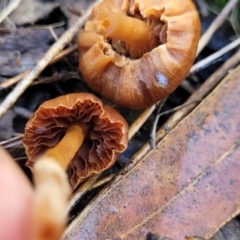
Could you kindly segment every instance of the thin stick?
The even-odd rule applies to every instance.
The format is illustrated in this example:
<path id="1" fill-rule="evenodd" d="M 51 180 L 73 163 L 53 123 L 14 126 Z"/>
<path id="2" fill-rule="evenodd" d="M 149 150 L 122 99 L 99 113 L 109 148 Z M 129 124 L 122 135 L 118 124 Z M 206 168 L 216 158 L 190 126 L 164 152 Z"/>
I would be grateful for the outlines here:
<path id="1" fill-rule="evenodd" d="M 213 54 L 194 64 L 190 70 L 189 74 L 196 72 L 208 65 L 214 60 L 231 50 L 239 45 L 240 45 L 240 39 L 238 38 L 233 42 L 229 44 Z M 191 85 L 187 79 L 184 79 L 180 85 L 182 88 L 191 94 L 195 91 L 194 90 Z M 205 36 L 203 35 L 200 40 L 199 42 L 199 46 L 201 45 L 205 45 L 203 47 L 208 43 L 206 42 L 205 41 Z M 199 53 L 198 51 L 197 56 Z"/>
<path id="2" fill-rule="evenodd" d="M 30 119 L 33 115 L 33 112 L 23 107 L 18 106 L 14 106 L 13 109 L 14 112 L 18 115 L 26 119 Z"/>
<path id="3" fill-rule="evenodd" d="M 108 176 L 101 179 L 93 184 L 93 185 L 89 190 L 89 191 L 93 189 L 101 186 L 107 183 L 111 180 L 113 179 L 113 177 L 117 174 L 114 173 L 110 175 L 108 175 Z"/>
<path id="4" fill-rule="evenodd" d="M 1 146 L 6 149 L 9 149 L 13 147 L 20 146 L 22 147 L 22 135 L 18 135 L 20 136 L 16 136 L 10 139 L 2 141 L 0 143 Z"/>
<path id="5" fill-rule="evenodd" d="M 0 84 L 0 90 L 7 88 L 18 82 L 26 76 L 29 72 L 29 70 L 27 70 L 13 77 L 6 80 Z"/>
<path id="6" fill-rule="evenodd" d="M 156 145 L 156 135 L 157 125 L 159 120 L 161 116 L 174 112 L 187 106 L 191 104 L 193 104 L 199 102 L 200 102 L 200 100 L 196 100 L 194 101 L 185 103 L 178 106 L 169 110 L 163 112 L 158 114 L 157 115 L 154 122 L 152 130 L 150 137 L 150 143 L 151 149 L 154 149 Z"/>
<path id="7" fill-rule="evenodd" d="M 74 44 L 74 45 L 62 51 L 58 54 L 56 56 L 50 63 L 51 64 L 53 64 L 57 62 L 61 59 L 77 50 L 77 44 Z"/>
<path id="8" fill-rule="evenodd" d="M 86 192 L 90 190 L 97 179 L 100 175 L 101 174 L 96 174 L 86 179 L 86 180 L 71 196 L 66 210 L 67 210 L 68 213 L 80 200 L 85 194 Z"/>
<path id="9" fill-rule="evenodd" d="M 221 56 L 233 49 L 240 45 L 240 38 L 237 38 L 237 39 L 224 47 L 218 51 L 211 55 L 198 62 L 190 69 L 190 73 L 193 73 L 198 71 L 205 67 Z"/>
<path id="10" fill-rule="evenodd" d="M 45 68 L 54 58 L 72 39 L 78 32 L 80 28 L 85 22 L 95 6 L 99 4 L 102 0 L 98 0 L 93 3 L 79 19 L 74 26 L 73 26 L 68 30 L 60 37 L 58 41 L 53 44 L 48 51 L 32 70 L 29 73 L 22 81 L 18 83 L 14 90 L 10 93 L 2 103 L 0 106 L 0 119 L 7 111 L 16 101 L 27 88 L 31 85 L 35 78 L 37 78 L 40 74 Z"/>
<path id="11" fill-rule="evenodd" d="M 199 55 L 199 54 L 203 49 L 212 37 L 214 33 L 223 23 L 232 10 L 236 5 L 238 1 L 239 0 L 230 0 L 225 6 L 220 13 L 215 19 L 206 31 L 202 36 L 199 42 L 198 46 L 197 55 Z"/>
<path id="12" fill-rule="evenodd" d="M 6 80 L 0 84 L 0 90 L 7 88 L 18 82 L 24 78 L 30 71 L 31 70 L 27 70 L 19 74 L 18 75 L 13 77 Z M 77 44 L 74 44 L 74 45 L 68 48 L 67 48 L 59 53 L 57 55 L 48 65 L 53 64 L 57 62 L 66 56 L 77 50 Z"/>
<path id="13" fill-rule="evenodd" d="M 22 0 L 11 0 L 7 6 L 0 12 L 0 24 L 6 17 L 7 19 L 7 17 L 11 12 L 17 8 Z"/>
<path id="14" fill-rule="evenodd" d="M 202 16 L 206 17 L 206 15 L 207 17 L 209 12 L 207 2 L 206 4 L 205 0 L 195 0 L 199 8 L 199 10 Z"/>
<path id="15" fill-rule="evenodd" d="M 90 191 L 105 184 L 106 184 L 113 179 L 113 178 L 116 174 L 117 173 L 112 173 L 114 174 L 111 174 L 103 178 L 96 182 L 96 180 L 88 189 L 88 191 Z"/>
<path id="16" fill-rule="evenodd" d="M 238 21 L 239 3 L 238 6 L 235 8 L 233 10 L 230 17 L 230 22 L 233 29 L 235 33 L 239 38 L 240 36 L 240 25 Z"/>
<path id="17" fill-rule="evenodd" d="M 130 140 L 141 127 L 153 112 L 156 108 L 156 104 L 146 109 L 134 122 L 130 127 L 129 130 L 128 139 Z"/>
<path id="18" fill-rule="evenodd" d="M 156 137 L 157 122 L 158 124 L 160 112 L 162 108 L 166 101 L 166 99 L 165 99 L 161 101 L 159 107 L 158 105 L 158 110 L 156 118 L 155 118 L 151 134 L 150 135 L 150 144 L 152 149 L 154 149 L 156 144 L 155 135 Z"/>
<path id="19" fill-rule="evenodd" d="M 51 23 L 53 24 L 41 25 L 32 25 L 26 28 L 31 29 L 44 29 L 55 28 L 60 27 L 66 24 L 65 23 L 64 21 L 63 21 L 59 21 L 61 22 Z"/>
<path id="20" fill-rule="evenodd" d="M 192 86 L 188 80 L 189 79 L 184 79 L 181 83 L 180 85 L 184 90 L 190 94 L 193 94 L 195 90 Z"/>

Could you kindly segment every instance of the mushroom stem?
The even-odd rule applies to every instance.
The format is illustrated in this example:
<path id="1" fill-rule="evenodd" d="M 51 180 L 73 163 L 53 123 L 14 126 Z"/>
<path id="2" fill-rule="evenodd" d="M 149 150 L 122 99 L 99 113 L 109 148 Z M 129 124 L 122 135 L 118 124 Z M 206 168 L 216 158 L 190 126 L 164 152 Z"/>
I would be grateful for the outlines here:
<path id="1" fill-rule="evenodd" d="M 84 139 L 84 136 L 82 128 L 78 125 L 71 125 L 67 130 L 64 136 L 60 142 L 55 146 L 54 147 L 47 150 L 44 155 L 55 160 L 64 170 L 66 170 L 70 162 L 82 144 Z"/>
<path id="2" fill-rule="evenodd" d="M 149 52 L 157 46 L 157 40 L 153 33 L 148 25 L 139 19 L 118 14 L 114 12 L 110 12 L 106 13 L 99 14 L 99 20 L 96 31 L 100 34 L 107 38 L 108 37 L 125 42 L 127 48 L 131 57 L 135 58 L 139 58 L 145 53 Z"/>
<path id="3" fill-rule="evenodd" d="M 83 131 L 81 127 L 77 125 L 73 125 L 69 127 L 61 141 L 54 147 L 48 150 L 38 159 L 33 168 L 34 176 L 34 180 L 36 187 L 36 192 L 33 213 L 34 228 L 33 230 L 34 240 L 59 240 L 64 230 L 67 216 L 66 209 L 67 202 L 71 192 L 67 177 L 66 170 L 68 165 L 82 144 L 84 137 Z"/>

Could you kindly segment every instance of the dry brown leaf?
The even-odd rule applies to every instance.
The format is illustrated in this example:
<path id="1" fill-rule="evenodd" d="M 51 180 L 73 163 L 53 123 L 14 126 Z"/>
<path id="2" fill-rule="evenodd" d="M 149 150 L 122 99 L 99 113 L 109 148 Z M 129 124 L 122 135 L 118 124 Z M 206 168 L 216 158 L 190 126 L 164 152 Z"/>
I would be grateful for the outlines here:
<path id="1" fill-rule="evenodd" d="M 4 77 L 4 76 L 8 77 L 13 76 L 29 69 L 36 65 L 39 59 L 43 56 L 50 46 L 55 40 L 49 30 L 45 29 L 36 29 L 18 28 L 12 33 L 7 33 L 2 35 L 0 39 L 0 75 Z M 63 30 L 62 28 L 57 28 L 56 33 L 57 35 L 61 34 Z"/>
<path id="2" fill-rule="evenodd" d="M 49 1 L 31 0 L 22 0 L 18 8 L 12 12 L 9 16 L 9 17 L 14 23 L 18 25 L 27 24 L 31 24 L 35 22 L 40 19 L 42 19 L 55 9 L 58 5 L 57 1 Z"/>
<path id="3" fill-rule="evenodd" d="M 209 96 L 193 111 L 184 119 L 137 165 L 117 182 L 116 181 L 99 195 L 71 224 L 67 229 L 65 239 L 71 240 L 76 239 L 145 239 L 148 232 L 178 240 L 183 240 L 187 236 L 196 236 L 208 238 L 230 219 L 239 213 L 240 197 L 240 161 L 240 119 L 239 114 L 240 102 L 239 98 L 240 94 L 240 66 L 227 76 Z"/>
<path id="4" fill-rule="evenodd" d="M 80 0 L 82 1 L 76 0 L 58 0 L 59 5 L 61 9 L 68 18 L 68 26 L 69 28 L 74 25 L 78 18 L 79 17 L 78 14 L 82 13 L 95 1 L 93 0 Z M 75 14 L 73 12 L 74 10 Z"/>
<path id="5" fill-rule="evenodd" d="M 5 140 L 10 138 L 14 133 L 13 124 L 13 120 L 16 115 L 11 109 L 0 119 L 0 140 Z"/>

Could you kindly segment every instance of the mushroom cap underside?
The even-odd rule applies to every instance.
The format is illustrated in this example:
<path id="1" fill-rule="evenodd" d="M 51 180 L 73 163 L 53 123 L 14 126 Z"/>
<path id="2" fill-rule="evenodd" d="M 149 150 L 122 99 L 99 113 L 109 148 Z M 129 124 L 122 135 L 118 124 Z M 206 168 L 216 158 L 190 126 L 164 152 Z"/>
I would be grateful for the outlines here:
<path id="1" fill-rule="evenodd" d="M 76 93 L 63 96 L 47 101 L 41 105 L 32 118 L 27 123 L 23 140 L 27 155 L 29 159 L 27 164 L 30 168 L 40 155 L 44 153 L 48 149 L 53 147 L 61 140 L 69 126 L 73 124 L 79 124 L 83 129 L 85 133 L 85 138 L 83 143 L 69 165 L 67 170 L 69 181 L 72 187 L 75 188 L 79 182 L 93 174 L 100 172 L 113 165 L 119 153 L 123 152 L 127 148 L 128 134 L 128 125 L 122 116 L 116 111 L 108 106 L 103 104 L 100 99 L 89 93 Z"/>

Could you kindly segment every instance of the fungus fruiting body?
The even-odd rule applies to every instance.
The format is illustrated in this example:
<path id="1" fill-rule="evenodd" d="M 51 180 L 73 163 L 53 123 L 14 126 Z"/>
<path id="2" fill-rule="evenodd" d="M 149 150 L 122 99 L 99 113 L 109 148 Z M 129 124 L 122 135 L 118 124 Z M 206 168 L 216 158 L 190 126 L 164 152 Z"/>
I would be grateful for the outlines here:
<path id="1" fill-rule="evenodd" d="M 79 67 L 85 81 L 93 90 L 101 94 L 108 99 L 121 106 L 136 109 L 145 108 L 164 98 L 174 91 L 181 81 L 186 77 L 195 58 L 198 42 L 200 35 L 200 24 L 199 17 L 194 5 L 191 0 L 122 0 L 118 1 L 114 0 L 105 0 L 93 10 L 91 15 L 83 30 L 80 34 L 78 40 L 78 46 L 80 54 L 80 60 Z"/>
<path id="2" fill-rule="evenodd" d="M 60 238 L 65 222 L 65 211 L 66 203 L 70 193 L 70 189 L 67 178 L 73 190 L 84 179 L 95 173 L 98 173 L 111 166 L 115 161 L 119 153 L 125 150 L 127 146 L 128 134 L 128 126 L 122 116 L 113 109 L 103 104 L 98 98 L 91 94 L 85 93 L 75 93 L 53 99 L 43 103 L 29 121 L 26 126 L 23 142 L 29 159 L 27 165 L 32 168 L 34 175 L 37 193 L 36 200 L 35 215 L 36 221 L 36 239 L 47 239 L 51 240 Z"/>
<path id="3" fill-rule="evenodd" d="M 103 104 L 100 99 L 89 93 L 76 93 L 58 97 L 42 104 L 29 121 L 26 126 L 23 142 L 29 159 L 27 165 L 31 167 L 38 158 L 44 154 L 47 157 L 57 159 L 58 164 L 67 169 L 69 181 L 72 187 L 75 188 L 79 182 L 94 173 L 99 172 L 111 166 L 120 152 L 124 151 L 127 145 L 127 133 L 128 129 L 127 124 L 121 115 L 108 106 Z"/>

